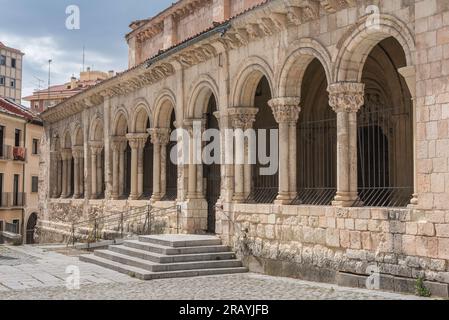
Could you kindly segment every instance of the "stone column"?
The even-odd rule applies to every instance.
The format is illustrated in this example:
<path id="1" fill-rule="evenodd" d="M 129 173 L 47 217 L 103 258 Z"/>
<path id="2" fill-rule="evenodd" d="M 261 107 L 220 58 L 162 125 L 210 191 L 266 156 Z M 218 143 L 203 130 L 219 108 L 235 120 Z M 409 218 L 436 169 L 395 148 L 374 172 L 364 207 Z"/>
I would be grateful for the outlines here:
<path id="1" fill-rule="evenodd" d="M 418 198 L 417 175 L 417 167 L 416 144 L 416 133 L 417 129 L 416 110 L 416 72 L 414 66 L 409 66 L 398 69 L 398 71 L 404 78 L 409 89 L 411 96 L 412 96 L 413 112 L 412 117 L 413 115 L 413 153 L 414 159 L 413 163 L 414 179 L 414 192 L 411 200 L 410 205 L 414 206 L 418 206 Z"/>
<path id="2" fill-rule="evenodd" d="M 56 168 L 57 172 L 57 187 L 56 198 L 61 196 L 62 190 L 62 178 L 63 174 L 62 167 L 62 159 L 61 154 L 60 152 L 57 156 L 57 164 Z"/>
<path id="3" fill-rule="evenodd" d="M 120 144 L 114 140 L 113 139 L 112 144 L 113 161 L 112 166 L 112 193 L 111 195 L 113 200 L 117 200 L 119 197 L 119 181 L 120 153 Z"/>
<path id="4" fill-rule="evenodd" d="M 99 169 L 102 170 L 98 166 L 99 159 L 101 159 L 101 153 L 103 149 L 103 147 L 102 142 L 96 142 L 96 141 L 90 143 L 91 149 L 91 183 L 92 181 L 91 188 L 91 198 L 93 199 L 97 199 L 101 191 L 99 188 L 99 174 L 101 174 L 101 170 L 99 173 Z"/>
<path id="5" fill-rule="evenodd" d="M 72 151 L 74 162 L 74 191 L 73 198 L 78 200 L 81 196 L 81 190 L 82 180 L 83 180 L 81 176 L 82 175 L 81 164 L 81 160 L 83 156 L 83 147 L 74 147 Z"/>
<path id="6" fill-rule="evenodd" d="M 132 151 L 131 158 L 131 189 L 130 200 L 138 200 L 142 196 L 143 192 L 143 150 L 146 142 L 148 138 L 148 134 L 139 134 L 135 133 L 133 134 L 129 134 L 126 136 L 129 142 Z"/>
<path id="7" fill-rule="evenodd" d="M 204 198 L 203 190 L 202 167 L 202 157 L 201 153 L 202 149 L 202 141 L 201 136 L 204 129 L 205 121 L 202 119 L 187 119 L 184 123 L 185 127 L 189 133 L 189 152 L 188 175 L 188 186 L 187 199 L 199 199 Z"/>
<path id="8" fill-rule="evenodd" d="M 300 109 L 299 104 L 301 99 L 294 97 L 284 97 L 270 100 L 268 103 L 272 109 L 275 119 L 279 125 L 279 193 L 276 200 L 276 204 L 290 204 L 296 195 L 296 125 L 299 117 Z"/>
<path id="9" fill-rule="evenodd" d="M 67 198 L 68 196 L 68 157 L 72 155 L 70 155 L 71 151 L 66 149 L 65 149 L 61 151 L 62 165 L 62 178 L 61 185 L 62 187 L 61 198 Z"/>
<path id="10" fill-rule="evenodd" d="M 357 162 L 357 112 L 364 103 L 364 84 L 351 82 L 342 82 L 331 84 L 328 89 L 329 97 L 329 104 L 337 114 L 337 193 L 333 203 L 334 206 L 348 207 L 353 205 L 358 199 Z"/>
<path id="11" fill-rule="evenodd" d="M 59 169 L 59 157 L 60 157 L 58 152 L 52 151 L 50 155 L 51 162 L 50 173 L 49 171 L 50 176 L 51 186 L 51 198 L 56 198 L 59 196 L 58 189 L 59 189 L 58 184 L 59 177 L 60 173 L 58 169 Z"/>
<path id="12" fill-rule="evenodd" d="M 119 150 L 119 189 L 118 193 L 120 197 L 124 196 L 125 184 L 125 157 L 127 146 L 127 142 L 125 137 L 124 140 L 120 145 Z"/>
<path id="13" fill-rule="evenodd" d="M 251 170 L 252 166 L 249 162 L 249 152 L 250 148 L 248 139 L 245 139 L 245 132 L 253 127 L 258 112 L 258 108 L 250 108 L 239 107 L 228 109 L 228 114 L 231 119 L 232 125 L 235 131 L 234 134 L 235 138 L 234 177 L 234 184 L 235 184 L 233 201 L 238 202 L 243 202 L 249 195 L 251 191 Z"/>
<path id="14" fill-rule="evenodd" d="M 151 135 L 151 141 L 153 145 L 153 190 L 152 201 L 157 201 L 161 200 L 164 195 L 166 191 L 166 187 L 162 188 L 165 183 L 162 182 L 166 180 L 165 169 L 166 164 L 162 153 L 164 149 L 165 151 L 170 138 L 170 130 L 163 128 L 159 128 L 155 129 L 149 129 L 148 131 Z"/>
<path id="15" fill-rule="evenodd" d="M 67 177 L 66 181 L 67 185 L 66 189 L 67 191 L 67 197 L 71 196 L 73 192 L 72 187 L 72 176 L 71 172 L 72 164 L 73 159 L 71 150 L 69 150 L 67 154 L 67 163 L 66 168 L 67 172 L 66 177 Z"/>

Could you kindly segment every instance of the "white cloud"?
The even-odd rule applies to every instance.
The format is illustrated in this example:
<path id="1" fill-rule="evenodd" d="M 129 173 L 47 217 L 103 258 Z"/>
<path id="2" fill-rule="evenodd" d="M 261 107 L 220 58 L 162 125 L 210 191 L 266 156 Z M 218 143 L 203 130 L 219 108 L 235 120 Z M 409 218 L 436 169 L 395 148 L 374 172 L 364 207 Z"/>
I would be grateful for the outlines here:
<path id="1" fill-rule="evenodd" d="M 73 74 L 78 77 L 82 67 L 82 47 L 78 50 L 66 49 L 63 47 L 62 43 L 52 36 L 32 37 L 21 36 L 9 33 L 4 33 L 0 31 L 0 40 L 6 45 L 20 50 L 25 53 L 24 57 L 22 95 L 24 96 L 32 94 L 33 91 L 38 88 L 38 81 L 36 77 L 42 80 L 41 84 L 41 88 L 45 88 L 48 83 L 48 60 L 52 58 L 51 71 L 51 84 L 59 84 L 67 82 Z M 97 70 L 107 71 L 115 68 L 121 64 L 113 58 L 102 53 L 96 51 L 86 50 L 86 66 L 92 66 Z"/>

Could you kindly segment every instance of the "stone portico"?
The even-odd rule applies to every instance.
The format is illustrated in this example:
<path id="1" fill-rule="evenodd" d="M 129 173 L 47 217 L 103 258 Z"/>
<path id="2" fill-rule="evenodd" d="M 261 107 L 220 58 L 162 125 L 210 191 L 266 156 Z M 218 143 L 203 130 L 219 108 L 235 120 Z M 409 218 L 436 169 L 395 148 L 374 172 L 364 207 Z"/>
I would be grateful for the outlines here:
<path id="1" fill-rule="evenodd" d="M 45 130 L 42 161 L 47 175 L 40 191 L 42 203 L 41 227 L 42 239 L 61 239 L 65 229 L 74 221 L 149 204 L 162 209 L 177 205 L 182 207 L 180 227 L 169 218 L 164 230 L 172 234 L 179 228 L 184 233 L 216 233 L 241 254 L 251 270 L 320 281 L 337 282 L 351 274 L 368 276 L 368 267 L 375 266 L 384 277 L 386 283 L 423 276 L 444 291 L 449 283 L 449 137 L 448 133 L 449 97 L 447 66 L 449 59 L 449 40 L 445 35 L 449 21 L 449 7 L 442 0 L 382 1 L 378 13 L 367 12 L 365 1 L 299 1 L 183 0 L 153 19 L 133 23 L 128 36 L 130 69 L 44 112 Z M 248 164 L 252 154 L 245 131 L 252 128 L 259 130 L 279 129 L 279 170 L 272 177 L 260 175 L 265 163 Z M 221 164 L 217 166 L 195 162 L 196 150 L 206 148 L 205 144 L 198 146 L 191 138 L 207 129 L 220 129 Z M 171 135 L 176 128 L 187 132 L 188 150 L 178 150 L 178 158 L 187 157 L 190 162 L 173 164 L 168 160 L 172 151 Z M 244 134 L 235 136 L 236 148 L 223 129 L 240 130 Z M 228 158 L 246 161 L 229 163 Z M 210 25 L 200 25 L 205 21 L 216 21 Z M 197 26 L 186 21 L 202 21 Z"/>

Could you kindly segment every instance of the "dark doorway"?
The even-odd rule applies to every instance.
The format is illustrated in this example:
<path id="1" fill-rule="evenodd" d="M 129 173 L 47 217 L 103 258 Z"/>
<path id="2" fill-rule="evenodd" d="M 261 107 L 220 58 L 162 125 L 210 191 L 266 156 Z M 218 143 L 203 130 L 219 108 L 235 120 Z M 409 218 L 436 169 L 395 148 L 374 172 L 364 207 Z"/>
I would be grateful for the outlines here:
<path id="1" fill-rule="evenodd" d="M 34 244 L 35 242 L 34 237 L 35 229 L 37 222 L 37 218 L 38 218 L 36 213 L 32 213 L 29 218 L 27 223 L 26 234 L 26 244 Z"/>
<path id="2" fill-rule="evenodd" d="M 203 166 L 203 173 L 205 178 L 206 184 L 206 199 L 208 206 L 208 233 L 215 233 L 216 213 L 216 204 L 220 196 L 221 186 L 221 172 L 220 163 L 211 163 L 213 164 Z M 209 101 L 208 110 L 205 116 L 207 121 L 206 125 L 206 129 L 219 129 L 218 121 L 214 114 L 217 111 L 215 98 L 212 96 Z M 208 143 L 214 143 L 213 137 Z M 210 155 L 214 158 L 218 155 L 212 154 Z M 215 150 L 212 152 L 221 152 L 216 150 Z"/>

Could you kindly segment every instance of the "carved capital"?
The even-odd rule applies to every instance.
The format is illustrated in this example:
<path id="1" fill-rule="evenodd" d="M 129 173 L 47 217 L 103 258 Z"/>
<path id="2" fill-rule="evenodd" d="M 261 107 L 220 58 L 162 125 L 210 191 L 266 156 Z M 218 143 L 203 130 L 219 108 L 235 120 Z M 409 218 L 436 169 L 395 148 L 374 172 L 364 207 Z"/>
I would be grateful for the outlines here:
<path id="1" fill-rule="evenodd" d="M 97 155 L 101 154 L 102 151 L 104 147 L 104 145 L 102 141 L 90 141 L 90 143 L 89 144 L 91 149 L 92 155 Z"/>
<path id="2" fill-rule="evenodd" d="M 300 105 L 300 98 L 296 97 L 283 97 L 281 98 L 276 98 L 269 101 L 268 104 L 272 109 L 275 119 L 279 123 L 297 123 L 301 109 L 299 105 Z"/>
<path id="3" fill-rule="evenodd" d="M 149 134 L 147 133 L 130 133 L 132 134 L 127 134 L 126 137 L 128 139 L 131 149 L 143 149 L 147 140 L 149 136 Z"/>
<path id="4" fill-rule="evenodd" d="M 71 160 L 72 158 L 72 150 L 70 149 L 62 149 L 61 152 L 61 160 L 65 161 L 67 160 Z"/>
<path id="5" fill-rule="evenodd" d="M 151 137 L 151 143 L 155 145 L 167 145 L 170 141 L 170 133 L 171 133 L 170 129 L 166 128 L 155 128 L 153 129 L 149 129 L 148 132 L 150 133 Z"/>
<path id="6" fill-rule="evenodd" d="M 112 137 L 112 144 L 111 142 L 112 149 L 113 151 L 124 152 L 125 150 L 127 145 L 127 141 L 126 137 L 122 136 L 116 136 Z"/>
<path id="7" fill-rule="evenodd" d="M 329 103 L 332 108 L 335 112 L 357 112 L 364 103 L 364 90 L 365 86 L 363 83 L 349 82 L 342 82 L 329 85 L 328 89 L 329 95 Z"/>
<path id="8" fill-rule="evenodd" d="M 83 158 L 84 154 L 84 147 L 82 146 L 76 146 L 72 148 L 72 153 L 74 158 L 78 159 Z"/>
<path id="9" fill-rule="evenodd" d="M 232 108 L 228 109 L 228 115 L 230 116 L 232 124 L 235 129 L 241 129 L 246 130 L 252 128 L 253 125 L 256 119 L 256 116 L 260 109 L 256 108 L 236 107 L 238 108 Z"/>

